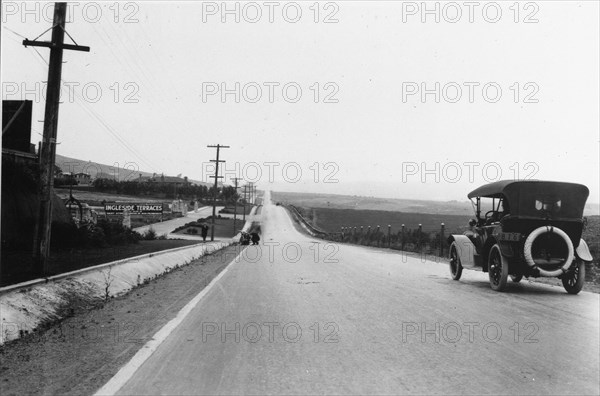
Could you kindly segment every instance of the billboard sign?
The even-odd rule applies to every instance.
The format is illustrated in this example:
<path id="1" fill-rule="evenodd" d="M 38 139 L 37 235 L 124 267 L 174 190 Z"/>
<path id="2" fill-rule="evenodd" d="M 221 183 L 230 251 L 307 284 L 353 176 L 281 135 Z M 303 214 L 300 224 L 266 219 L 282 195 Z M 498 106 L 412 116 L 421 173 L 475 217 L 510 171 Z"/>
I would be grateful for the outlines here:
<path id="1" fill-rule="evenodd" d="M 32 102 L 29 100 L 22 101 L 10 100 L 2 100 L 2 148 L 14 150 L 22 152 L 31 153 L 31 146 L 30 142 L 31 138 Z"/>
<path id="2" fill-rule="evenodd" d="M 105 203 L 104 208 L 106 214 L 123 214 L 124 211 L 128 211 L 130 215 L 131 214 L 163 214 L 163 207 L 162 203 Z"/>

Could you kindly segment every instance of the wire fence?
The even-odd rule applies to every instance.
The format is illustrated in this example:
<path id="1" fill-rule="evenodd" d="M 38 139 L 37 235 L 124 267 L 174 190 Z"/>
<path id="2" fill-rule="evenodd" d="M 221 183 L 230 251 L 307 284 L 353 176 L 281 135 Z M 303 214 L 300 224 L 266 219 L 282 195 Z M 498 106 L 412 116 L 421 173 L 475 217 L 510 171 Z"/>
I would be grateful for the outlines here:
<path id="1" fill-rule="evenodd" d="M 334 241 L 374 247 L 387 248 L 443 257 L 448 253 L 448 246 L 447 241 L 448 233 L 444 223 L 441 223 L 438 229 L 424 228 L 420 223 L 414 227 L 408 227 L 404 225 L 398 230 L 394 231 L 390 225 L 383 227 L 379 226 L 364 226 L 344 227 L 337 233 L 329 233 L 328 239 Z"/>
<path id="2" fill-rule="evenodd" d="M 340 232 L 326 232 L 317 228 L 302 216 L 301 212 L 296 206 L 284 205 L 292 214 L 295 219 L 305 227 L 313 236 L 336 242 L 349 243 L 359 245 L 393 249 L 429 255 L 444 257 L 448 252 L 447 238 L 450 234 L 442 222 L 438 228 L 425 227 L 421 224 L 409 227 L 402 225 L 400 229 L 392 230 L 391 224 L 384 227 L 378 226 L 351 226 L 341 227 Z"/>

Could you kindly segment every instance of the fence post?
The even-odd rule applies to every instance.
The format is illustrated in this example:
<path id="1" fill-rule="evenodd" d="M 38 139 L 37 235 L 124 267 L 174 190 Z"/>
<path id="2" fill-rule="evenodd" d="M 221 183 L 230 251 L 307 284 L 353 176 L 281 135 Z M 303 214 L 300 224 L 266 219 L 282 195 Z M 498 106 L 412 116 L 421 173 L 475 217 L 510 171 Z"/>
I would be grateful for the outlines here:
<path id="1" fill-rule="evenodd" d="M 421 252 L 422 248 L 421 244 L 422 228 L 422 224 L 419 224 L 417 239 L 417 241 L 418 251 Z"/>
<path id="2" fill-rule="evenodd" d="M 440 257 L 443 257 L 444 255 L 444 243 L 445 237 L 444 239 L 445 224 L 443 223 L 441 223 L 440 240 Z"/>
<path id="3" fill-rule="evenodd" d="M 405 245 L 405 224 L 402 224 L 401 229 L 401 250 L 404 251 Z"/>
<path id="4" fill-rule="evenodd" d="M 388 234 L 387 236 L 388 248 L 392 247 L 391 246 L 391 225 L 388 225 Z"/>

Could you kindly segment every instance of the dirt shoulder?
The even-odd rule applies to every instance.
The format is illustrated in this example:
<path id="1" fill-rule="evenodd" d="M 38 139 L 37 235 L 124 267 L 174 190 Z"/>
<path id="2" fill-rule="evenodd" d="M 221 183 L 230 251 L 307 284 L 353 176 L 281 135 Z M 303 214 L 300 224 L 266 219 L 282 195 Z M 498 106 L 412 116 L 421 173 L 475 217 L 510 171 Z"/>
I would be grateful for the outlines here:
<path id="1" fill-rule="evenodd" d="M 48 326 L 42 330 L 0 347 L 0 392 L 3 396 L 27 394 L 91 394 L 102 386 L 163 326 L 233 260 L 241 250 L 241 246 L 230 246 L 212 254 L 207 255 L 156 280 L 135 289 L 127 295 L 104 302 L 74 301 L 68 309 L 72 316 L 60 322 Z"/>

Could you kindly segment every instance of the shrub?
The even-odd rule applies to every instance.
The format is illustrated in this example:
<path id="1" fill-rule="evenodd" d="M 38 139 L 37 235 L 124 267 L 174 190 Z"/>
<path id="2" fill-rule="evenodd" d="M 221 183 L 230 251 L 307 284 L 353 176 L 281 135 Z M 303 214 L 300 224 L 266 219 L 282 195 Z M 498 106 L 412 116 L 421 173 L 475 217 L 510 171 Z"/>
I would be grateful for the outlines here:
<path id="1" fill-rule="evenodd" d="M 100 219 L 102 220 L 98 220 L 97 227 L 101 228 L 105 234 L 107 243 L 114 245 L 119 245 L 131 243 L 137 243 L 141 238 L 140 234 L 124 226 L 119 222 L 109 221 L 105 219 Z"/>
<path id="2" fill-rule="evenodd" d="M 74 223 L 54 222 L 53 221 L 51 229 L 51 248 L 58 249 L 71 248 L 82 244 L 85 240 L 85 232 L 80 232 Z"/>
<path id="3" fill-rule="evenodd" d="M 105 234 L 104 229 L 96 225 L 93 224 L 89 227 L 83 227 L 79 229 L 84 233 L 85 243 L 86 245 L 90 245 L 94 247 L 103 247 L 107 245 L 106 235 Z"/>
<path id="4" fill-rule="evenodd" d="M 143 235 L 143 239 L 146 240 L 155 240 L 157 239 L 157 235 L 155 231 L 151 226 Z"/>

